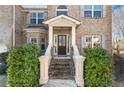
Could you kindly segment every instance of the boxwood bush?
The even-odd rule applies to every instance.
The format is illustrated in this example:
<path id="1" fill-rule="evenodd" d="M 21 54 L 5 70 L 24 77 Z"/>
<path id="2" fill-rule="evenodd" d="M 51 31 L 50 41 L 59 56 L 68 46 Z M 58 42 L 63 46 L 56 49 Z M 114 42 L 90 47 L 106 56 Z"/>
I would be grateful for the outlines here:
<path id="1" fill-rule="evenodd" d="M 39 83 L 39 65 L 40 63 L 38 59 L 40 50 L 39 49 L 35 44 L 27 44 L 25 45 L 17 46 L 14 48 L 10 50 L 7 61 L 8 66 L 7 73 L 7 85 L 13 87 L 26 87 L 37 86 Z"/>
<path id="2" fill-rule="evenodd" d="M 113 65 L 111 56 L 105 49 L 99 48 L 86 48 L 85 50 L 84 48 L 85 55 L 86 53 L 86 58 L 84 66 L 84 83 L 86 87 L 103 87 L 112 86 L 113 80 L 113 76 L 112 78 L 113 74 L 112 75 L 113 71 Z"/>

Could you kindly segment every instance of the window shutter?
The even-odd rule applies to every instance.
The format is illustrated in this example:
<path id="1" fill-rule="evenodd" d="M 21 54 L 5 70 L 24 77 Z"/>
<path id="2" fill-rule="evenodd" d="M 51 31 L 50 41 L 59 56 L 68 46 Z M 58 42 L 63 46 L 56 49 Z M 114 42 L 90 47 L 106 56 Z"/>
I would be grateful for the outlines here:
<path id="1" fill-rule="evenodd" d="M 80 8 L 80 16 L 83 17 L 84 17 L 84 5 L 81 5 Z"/>
<path id="2" fill-rule="evenodd" d="M 106 17 L 106 7 L 107 6 L 103 5 L 103 17 Z"/>
<path id="3" fill-rule="evenodd" d="M 28 13 L 27 16 L 27 23 L 29 26 L 30 22 L 30 13 Z"/>

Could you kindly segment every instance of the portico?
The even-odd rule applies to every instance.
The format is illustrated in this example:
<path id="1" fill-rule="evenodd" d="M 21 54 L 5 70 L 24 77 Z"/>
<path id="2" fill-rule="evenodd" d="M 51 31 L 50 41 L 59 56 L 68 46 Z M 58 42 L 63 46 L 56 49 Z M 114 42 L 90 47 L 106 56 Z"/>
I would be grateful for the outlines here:
<path id="1" fill-rule="evenodd" d="M 80 24 L 80 21 L 77 20 L 71 17 L 65 16 L 66 15 L 61 15 L 56 17 L 55 17 L 44 22 L 46 25 L 47 23 L 49 28 L 48 37 L 49 37 L 48 41 L 49 45 L 53 47 L 54 55 L 58 56 L 63 55 L 70 55 L 70 48 L 71 46 L 76 45 L 76 26 Z"/>
<path id="2" fill-rule="evenodd" d="M 43 23 L 48 24 L 49 29 L 48 36 L 48 42 L 49 44 L 45 53 L 45 55 L 44 55 L 39 58 L 40 62 L 40 84 L 44 84 L 48 82 L 49 78 L 49 74 L 51 78 L 55 78 L 53 74 L 50 74 L 58 71 L 51 71 L 50 69 L 54 70 L 51 68 L 53 67 L 57 67 L 57 66 L 51 64 L 58 64 L 60 65 L 59 67 L 62 67 L 61 65 L 63 64 L 66 66 L 62 66 L 65 68 L 62 68 L 62 70 L 65 69 L 64 71 L 68 71 L 68 68 L 65 67 L 67 66 L 65 65 L 73 64 L 74 61 L 74 65 L 73 67 L 69 66 L 73 69 L 68 72 L 74 71 L 75 72 L 75 76 L 74 74 L 66 74 L 68 76 L 63 78 L 70 78 L 71 76 L 71 75 L 73 76 L 75 80 L 77 85 L 79 86 L 83 86 L 84 85 L 83 82 L 83 62 L 85 59 L 85 57 L 81 56 L 78 50 L 78 48 L 76 44 L 76 28 L 79 24 L 80 26 L 80 21 L 77 20 L 71 17 L 65 16 L 66 15 L 62 15 L 55 17 L 48 20 Z M 70 58 L 71 58 L 70 61 L 66 60 L 65 62 L 58 62 L 56 61 L 54 56 L 56 56 L 60 58 L 63 58 L 64 55 L 64 59 L 65 61 L 65 56 L 71 56 Z M 73 50 L 74 51 L 71 51 L 71 46 Z M 70 52 L 73 52 L 72 54 L 72 56 Z M 62 75 L 65 75 L 64 72 Z M 58 75 L 57 72 L 56 75 Z M 60 73 L 58 74 L 61 75 Z M 74 69 L 75 67 L 75 71 Z M 58 76 L 57 78 L 59 78 Z M 57 63 L 54 63 L 55 62 Z"/>

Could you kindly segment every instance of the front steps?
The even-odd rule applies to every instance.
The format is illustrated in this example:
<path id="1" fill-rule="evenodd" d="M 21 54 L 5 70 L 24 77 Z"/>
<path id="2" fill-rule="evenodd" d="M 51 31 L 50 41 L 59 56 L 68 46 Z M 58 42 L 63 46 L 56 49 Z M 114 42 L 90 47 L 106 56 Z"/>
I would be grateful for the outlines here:
<path id="1" fill-rule="evenodd" d="M 72 59 L 52 59 L 49 69 L 49 78 L 52 79 L 74 79 L 74 73 L 75 75 L 74 70 L 74 65 Z"/>

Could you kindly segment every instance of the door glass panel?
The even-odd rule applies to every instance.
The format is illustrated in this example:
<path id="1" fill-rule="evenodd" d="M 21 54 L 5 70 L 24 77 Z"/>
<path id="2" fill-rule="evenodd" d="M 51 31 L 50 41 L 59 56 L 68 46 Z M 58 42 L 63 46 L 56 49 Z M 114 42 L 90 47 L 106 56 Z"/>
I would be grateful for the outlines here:
<path id="1" fill-rule="evenodd" d="M 66 35 L 59 35 L 58 38 L 58 55 L 66 55 Z"/>

